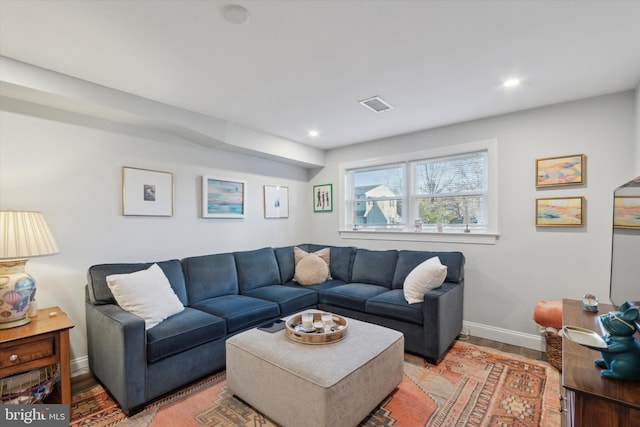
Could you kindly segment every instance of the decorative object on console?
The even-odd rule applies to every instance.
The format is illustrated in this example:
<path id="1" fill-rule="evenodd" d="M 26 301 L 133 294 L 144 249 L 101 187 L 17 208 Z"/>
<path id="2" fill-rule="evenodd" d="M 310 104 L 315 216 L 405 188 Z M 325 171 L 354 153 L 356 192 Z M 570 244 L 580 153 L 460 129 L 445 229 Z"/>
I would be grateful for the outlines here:
<path id="1" fill-rule="evenodd" d="M 36 281 L 24 271 L 27 260 L 34 257 L 54 254 L 60 252 L 41 212 L 2 210 L 0 216 L 0 329 L 10 328 L 27 324 L 32 320 L 27 317 L 30 301 L 34 301 L 34 297 L 36 289 Z"/>
<path id="2" fill-rule="evenodd" d="M 322 185 L 317 185 L 313 186 L 313 200 L 314 212 L 333 212 L 332 195 L 332 184 L 324 184 Z"/>
<path id="3" fill-rule="evenodd" d="M 640 381 L 640 345 L 634 336 L 638 328 L 636 322 L 639 316 L 639 309 L 626 302 L 619 306 L 618 310 L 601 315 L 600 320 L 605 332 L 604 340 L 593 343 L 586 337 L 578 333 L 573 334 L 569 333 L 565 335 L 579 344 L 601 352 L 603 358 L 594 360 L 596 366 L 603 369 L 600 373 L 601 377 L 635 381 Z M 565 326 L 565 330 L 571 332 L 571 326 Z"/>
<path id="4" fill-rule="evenodd" d="M 289 214 L 289 204 L 288 187 L 269 185 L 264 185 L 264 214 L 265 218 L 288 218 Z"/>
<path id="5" fill-rule="evenodd" d="M 564 186 L 569 185 L 580 185 L 585 183 L 585 154 L 574 155 L 536 159 L 536 187 Z"/>
<path id="6" fill-rule="evenodd" d="M 597 312 L 598 310 L 598 300 L 596 296 L 592 294 L 585 294 L 582 299 L 583 305 L 583 310 L 593 312 Z"/>
<path id="7" fill-rule="evenodd" d="M 557 226 L 580 227 L 584 225 L 584 197 L 557 197 L 553 198 L 540 198 L 536 199 L 536 226 Z"/>
<path id="8" fill-rule="evenodd" d="M 173 173 L 152 170 L 129 167 L 123 167 L 123 188 L 122 192 L 123 208 L 123 215 L 128 216 L 173 216 Z"/>
<path id="9" fill-rule="evenodd" d="M 246 181 L 242 180 L 221 178 L 217 178 L 209 176 L 202 176 L 202 206 L 204 218 L 244 218 L 246 211 Z"/>

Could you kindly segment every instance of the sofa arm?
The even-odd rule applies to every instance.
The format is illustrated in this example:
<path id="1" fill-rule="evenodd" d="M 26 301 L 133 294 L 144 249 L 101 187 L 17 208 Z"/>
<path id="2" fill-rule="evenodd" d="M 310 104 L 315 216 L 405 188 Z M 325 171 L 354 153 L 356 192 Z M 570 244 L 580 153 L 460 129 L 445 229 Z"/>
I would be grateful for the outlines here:
<path id="1" fill-rule="evenodd" d="M 423 308 L 424 328 L 426 344 L 426 352 L 434 360 L 431 362 L 439 362 L 446 351 L 460 333 L 462 328 L 463 318 L 463 308 L 464 282 L 457 283 L 449 282 L 445 282 L 442 286 L 438 288 L 425 293 Z"/>
<path id="2" fill-rule="evenodd" d="M 145 402 L 146 390 L 146 340 L 145 323 L 143 319 L 124 310 L 115 304 L 95 305 L 87 300 L 86 304 L 86 321 L 88 344 L 88 353 L 90 369 L 111 393 L 126 413 Z"/>

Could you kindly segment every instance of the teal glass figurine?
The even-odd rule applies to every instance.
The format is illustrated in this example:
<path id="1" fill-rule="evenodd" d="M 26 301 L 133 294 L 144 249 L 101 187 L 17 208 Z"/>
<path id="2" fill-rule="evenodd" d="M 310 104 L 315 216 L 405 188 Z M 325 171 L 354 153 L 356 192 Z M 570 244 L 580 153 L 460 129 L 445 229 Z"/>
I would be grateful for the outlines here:
<path id="1" fill-rule="evenodd" d="M 607 348 L 601 348 L 589 347 L 601 351 L 602 358 L 595 360 L 595 365 L 603 369 L 600 373 L 601 377 L 635 381 L 640 381 L 640 345 L 634 336 L 638 327 L 636 323 L 639 316 L 639 308 L 626 302 L 619 306 L 617 310 L 599 316 L 606 333 L 604 337 Z"/>

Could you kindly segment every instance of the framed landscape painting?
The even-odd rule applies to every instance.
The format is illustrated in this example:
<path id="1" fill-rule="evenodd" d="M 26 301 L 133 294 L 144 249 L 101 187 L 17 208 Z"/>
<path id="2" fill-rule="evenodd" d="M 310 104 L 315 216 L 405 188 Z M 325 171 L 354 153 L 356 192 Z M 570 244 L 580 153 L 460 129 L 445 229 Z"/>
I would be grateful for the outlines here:
<path id="1" fill-rule="evenodd" d="M 555 198 L 540 198 L 536 199 L 536 226 L 551 226 L 580 227 L 584 225 L 584 197 L 559 197 Z"/>
<path id="2" fill-rule="evenodd" d="M 544 187 L 573 185 L 580 185 L 585 183 L 585 154 L 578 154 L 567 156 L 555 157 L 536 159 L 536 187 Z"/>
<path id="3" fill-rule="evenodd" d="M 173 216 L 173 173 L 130 167 L 122 167 L 122 203 L 124 216 Z"/>
<path id="4" fill-rule="evenodd" d="M 202 205 L 204 218 L 244 218 L 246 211 L 246 181 L 233 179 L 220 178 L 209 176 L 202 176 Z"/>
<path id="5" fill-rule="evenodd" d="M 640 229 L 640 197 L 630 196 L 616 196 L 614 199 L 614 220 L 613 224 L 614 228 L 619 228 Z"/>

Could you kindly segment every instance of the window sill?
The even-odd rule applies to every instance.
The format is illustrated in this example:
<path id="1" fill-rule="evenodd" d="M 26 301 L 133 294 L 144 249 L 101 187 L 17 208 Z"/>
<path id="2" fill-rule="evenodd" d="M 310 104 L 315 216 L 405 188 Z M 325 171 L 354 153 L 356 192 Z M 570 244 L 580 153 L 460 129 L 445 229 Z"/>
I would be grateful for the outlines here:
<path id="1" fill-rule="evenodd" d="M 398 230 L 348 230 L 339 230 L 340 237 L 344 239 L 367 240 L 382 240 L 405 241 L 431 242 L 473 244 L 494 245 L 499 238 L 499 234 L 494 232 L 487 232 L 473 231 L 466 233 L 461 231 L 451 232 L 408 231 Z"/>

